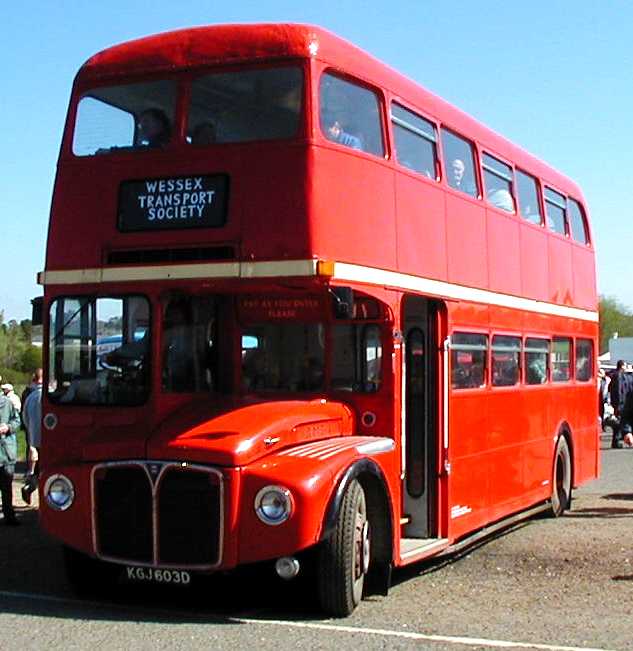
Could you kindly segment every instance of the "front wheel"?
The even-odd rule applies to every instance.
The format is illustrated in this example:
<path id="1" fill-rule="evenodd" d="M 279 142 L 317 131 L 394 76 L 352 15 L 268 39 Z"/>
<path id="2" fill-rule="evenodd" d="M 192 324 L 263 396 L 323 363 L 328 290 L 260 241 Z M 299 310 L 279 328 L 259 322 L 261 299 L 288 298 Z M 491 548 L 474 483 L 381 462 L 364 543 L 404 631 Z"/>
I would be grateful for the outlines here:
<path id="1" fill-rule="evenodd" d="M 555 449 L 551 503 L 551 509 L 550 513 L 552 517 L 560 517 L 570 506 L 571 501 L 572 479 L 572 474 L 571 457 L 567 441 L 564 436 L 560 436 Z"/>
<path id="2" fill-rule="evenodd" d="M 319 599 L 322 608 L 331 615 L 342 617 L 350 614 L 361 601 L 365 576 L 368 570 L 370 561 L 370 531 L 365 494 L 359 482 L 355 480 L 350 483 L 343 497 L 334 532 L 323 542 L 319 551 L 318 564 L 318 577 Z"/>

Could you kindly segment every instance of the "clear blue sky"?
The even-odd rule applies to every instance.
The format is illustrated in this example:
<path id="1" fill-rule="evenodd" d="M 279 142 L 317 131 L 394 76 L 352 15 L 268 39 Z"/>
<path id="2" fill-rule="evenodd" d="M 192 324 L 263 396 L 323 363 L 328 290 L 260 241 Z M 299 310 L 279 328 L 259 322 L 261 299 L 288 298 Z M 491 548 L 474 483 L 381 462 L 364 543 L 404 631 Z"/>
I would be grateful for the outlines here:
<path id="1" fill-rule="evenodd" d="M 0 287 L 0 309 L 4 310 L 5 320 L 30 318 L 30 299 L 42 292 L 34 277 L 43 267 L 50 200 L 61 134 L 74 74 L 84 61 L 95 52 L 122 41 L 186 26 L 232 22 L 301 22 L 321 25 L 350 40 L 579 182 L 588 201 L 598 253 L 599 291 L 633 307 L 633 223 L 630 206 L 633 176 L 628 158 L 633 150 L 633 5 L 630 1 L 534 0 L 528 3 L 494 0 L 438 2 L 415 0 L 377 1 L 323 0 L 304 2 L 281 0 L 233 0 L 229 2 L 186 0 L 180 2 L 116 0 L 100 3 L 78 0 L 41 0 L 37 2 L 8 2 L 2 11 L 0 73 L 4 90 L 0 102 L 0 199 L 4 280 Z"/>

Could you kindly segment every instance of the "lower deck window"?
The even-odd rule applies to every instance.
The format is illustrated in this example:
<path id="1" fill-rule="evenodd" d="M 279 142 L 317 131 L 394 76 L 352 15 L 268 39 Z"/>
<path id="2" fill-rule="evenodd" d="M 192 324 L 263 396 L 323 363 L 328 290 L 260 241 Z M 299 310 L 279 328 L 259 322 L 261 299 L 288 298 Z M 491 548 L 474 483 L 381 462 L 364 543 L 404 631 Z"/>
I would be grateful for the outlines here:
<path id="1" fill-rule="evenodd" d="M 241 355 L 242 363 L 242 388 L 246 391 L 314 391 L 322 390 L 324 385 L 324 333 L 322 324 L 312 323 L 264 323 L 245 326 L 242 331 Z"/>
<path id="2" fill-rule="evenodd" d="M 572 351 L 571 339 L 567 338 L 554 338 L 552 341 L 552 382 L 564 382 L 571 380 L 571 349 Z"/>
<path id="3" fill-rule="evenodd" d="M 520 361 L 521 339 L 517 337 L 499 335 L 492 337 L 492 386 L 512 386 L 518 384 L 520 377 Z"/>
<path id="4" fill-rule="evenodd" d="M 547 383 L 549 363 L 549 341 L 544 339 L 536 338 L 526 338 L 524 350 L 525 360 L 525 382 L 529 385 L 540 385 Z"/>
<path id="5" fill-rule="evenodd" d="M 451 340 L 451 381 L 453 389 L 464 389 L 481 387 L 485 385 L 486 371 L 486 362 L 488 339 L 486 335 L 465 333 L 453 333 Z"/>

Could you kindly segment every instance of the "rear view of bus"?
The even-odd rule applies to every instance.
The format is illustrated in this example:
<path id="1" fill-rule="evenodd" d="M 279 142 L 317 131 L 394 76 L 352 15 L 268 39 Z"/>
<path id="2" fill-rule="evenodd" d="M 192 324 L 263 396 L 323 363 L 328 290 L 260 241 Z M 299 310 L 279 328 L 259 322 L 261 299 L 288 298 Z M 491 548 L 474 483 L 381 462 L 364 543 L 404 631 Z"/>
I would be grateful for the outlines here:
<path id="1" fill-rule="evenodd" d="M 558 516 L 569 507 L 572 488 L 598 473 L 594 369 L 596 340 L 595 273 L 591 235 L 580 192 L 573 183 L 353 46 L 320 28 L 294 25 L 226 25 L 166 33 L 113 47 L 89 59 L 76 76 L 61 148 L 51 212 L 45 269 L 42 273 L 47 391 L 43 397 L 42 526 L 64 545 L 67 574 L 77 589 L 125 582 L 189 584 L 195 577 L 266 560 L 287 580 L 311 566 L 322 608 L 333 615 L 348 615 L 369 586 L 386 593 L 392 568 L 447 551 L 519 514 L 547 509 Z"/>

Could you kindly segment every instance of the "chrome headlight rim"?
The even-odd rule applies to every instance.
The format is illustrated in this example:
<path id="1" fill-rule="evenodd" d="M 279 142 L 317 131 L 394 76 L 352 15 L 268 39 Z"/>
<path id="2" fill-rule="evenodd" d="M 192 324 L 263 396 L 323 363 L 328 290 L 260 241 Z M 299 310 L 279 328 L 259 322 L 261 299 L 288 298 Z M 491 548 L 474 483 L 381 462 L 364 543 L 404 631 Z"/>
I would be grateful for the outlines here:
<path id="1" fill-rule="evenodd" d="M 59 511 L 64 511 L 71 507 L 74 502 L 75 494 L 74 486 L 71 480 L 66 476 L 62 474 L 54 474 L 47 479 L 44 485 L 44 494 L 47 505 L 54 510 Z M 55 501 L 51 496 L 55 482 L 59 482 L 63 484 L 65 488 L 65 492 L 68 496 L 65 502 L 61 502 Z"/>
<path id="2" fill-rule="evenodd" d="M 288 520 L 294 511 L 294 501 L 291 491 L 284 486 L 276 485 L 267 485 L 258 491 L 254 504 L 256 514 L 261 521 L 270 526 L 279 526 Z M 277 509 L 281 507 L 281 511 L 277 517 L 273 517 L 266 512 L 267 506 L 264 498 L 272 498 L 278 501 Z"/>

